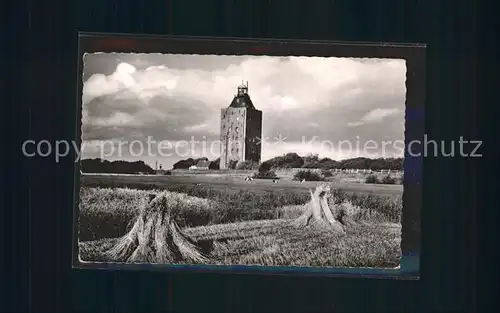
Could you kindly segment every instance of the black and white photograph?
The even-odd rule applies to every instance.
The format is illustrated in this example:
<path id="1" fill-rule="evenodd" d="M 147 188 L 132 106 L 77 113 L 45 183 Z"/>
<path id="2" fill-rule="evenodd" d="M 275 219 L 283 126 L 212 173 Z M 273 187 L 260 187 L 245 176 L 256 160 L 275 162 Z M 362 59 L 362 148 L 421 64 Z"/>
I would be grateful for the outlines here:
<path id="1" fill-rule="evenodd" d="M 81 262 L 280 266 L 335 268 L 399 268 L 401 255 L 405 143 L 406 63 L 405 59 L 292 56 L 138 53 L 102 53 L 85 53 L 83 59 L 81 123 L 80 180 L 77 215 L 78 257 Z"/>

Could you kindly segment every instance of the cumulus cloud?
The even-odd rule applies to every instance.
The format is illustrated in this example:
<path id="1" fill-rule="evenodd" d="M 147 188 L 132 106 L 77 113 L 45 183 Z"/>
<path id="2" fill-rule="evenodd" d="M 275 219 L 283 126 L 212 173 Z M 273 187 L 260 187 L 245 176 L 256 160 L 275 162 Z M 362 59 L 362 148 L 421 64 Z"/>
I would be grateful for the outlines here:
<path id="1" fill-rule="evenodd" d="M 249 83 L 249 93 L 256 108 L 263 111 L 263 135 L 272 138 L 281 132 L 288 139 L 281 145 L 263 145 L 263 157 L 267 158 L 287 152 L 314 152 L 338 158 L 340 153 L 324 148 L 304 147 L 303 141 L 314 137 L 329 141 L 352 140 L 356 135 L 365 140 L 404 139 L 404 117 L 406 65 L 404 60 L 378 59 L 247 56 L 220 56 L 141 54 L 101 54 L 85 54 L 84 65 L 83 114 L 83 140 L 95 143 L 95 141 L 144 140 L 150 136 L 156 140 L 178 141 L 204 138 L 209 143 L 218 139 L 220 127 L 220 110 L 229 106 L 239 84 L 244 81 Z M 164 157 L 168 164 L 175 162 L 176 156 Z M 93 156 L 95 151 L 91 149 L 82 153 Z"/>
<path id="2" fill-rule="evenodd" d="M 135 67 L 126 63 L 120 63 L 113 74 L 106 76 L 102 74 L 95 74 L 90 77 L 84 85 L 83 92 L 83 103 L 86 104 L 96 97 L 116 94 L 121 91 L 128 91 L 117 95 L 117 99 L 124 98 L 136 98 L 146 104 L 148 100 L 157 95 L 167 94 L 176 87 L 178 77 L 170 75 L 168 69 L 163 66 L 147 67 L 144 71 L 137 71 Z"/>

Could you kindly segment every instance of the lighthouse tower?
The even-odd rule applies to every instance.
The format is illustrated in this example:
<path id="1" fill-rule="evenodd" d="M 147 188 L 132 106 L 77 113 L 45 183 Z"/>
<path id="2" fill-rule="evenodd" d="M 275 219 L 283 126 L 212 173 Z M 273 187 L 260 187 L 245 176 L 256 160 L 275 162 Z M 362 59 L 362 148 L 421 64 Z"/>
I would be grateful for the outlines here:
<path id="1" fill-rule="evenodd" d="M 228 108 L 221 109 L 221 125 L 220 132 L 221 150 L 220 169 L 228 169 L 240 162 L 246 161 L 261 162 L 261 144 L 260 139 L 262 135 L 262 111 L 256 109 L 253 104 L 248 92 L 248 81 L 246 85 L 242 83 L 237 90 L 237 92 Z"/>

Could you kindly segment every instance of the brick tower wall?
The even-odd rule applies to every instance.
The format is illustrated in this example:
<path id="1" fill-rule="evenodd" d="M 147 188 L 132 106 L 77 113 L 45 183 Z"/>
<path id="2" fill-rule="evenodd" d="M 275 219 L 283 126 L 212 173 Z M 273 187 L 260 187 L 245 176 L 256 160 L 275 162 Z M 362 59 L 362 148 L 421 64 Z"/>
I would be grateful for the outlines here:
<path id="1" fill-rule="evenodd" d="M 248 160 L 259 163 L 261 160 L 261 156 L 262 146 L 260 143 L 260 139 L 262 136 L 262 111 L 256 110 L 247 110 L 246 128 L 245 149 L 245 159 Z"/>
<path id="2" fill-rule="evenodd" d="M 220 134 L 221 150 L 220 169 L 228 169 L 231 161 L 238 162 L 245 160 L 245 138 L 247 123 L 246 124 L 247 116 L 247 108 L 237 108 L 229 107 L 225 109 L 221 109 L 221 127 Z"/>

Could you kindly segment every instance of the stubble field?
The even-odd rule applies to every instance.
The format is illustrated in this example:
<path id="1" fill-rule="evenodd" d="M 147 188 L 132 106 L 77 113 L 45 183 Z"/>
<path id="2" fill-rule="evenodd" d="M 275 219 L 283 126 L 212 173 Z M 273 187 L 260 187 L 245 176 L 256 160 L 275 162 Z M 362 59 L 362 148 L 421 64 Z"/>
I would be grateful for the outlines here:
<path id="1" fill-rule="evenodd" d="M 353 213 L 356 224 L 347 226 L 345 237 L 327 230 L 310 227 L 298 228 L 293 225 L 293 221 L 304 212 L 306 203 L 310 200 L 308 188 L 316 187 L 316 182 L 299 183 L 285 180 L 277 184 L 263 180 L 247 182 L 232 178 L 214 177 L 207 175 L 139 176 L 83 175 L 79 209 L 79 251 L 82 261 L 110 262 L 106 252 L 114 246 L 119 238 L 127 234 L 147 202 L 150 194 L 158 194 L 168 189 L 168 206 L 179 212 L 174 219 L 185 235 L 195 242 L 207 260 L 204 264 L 229 265 L 241 264 L 252 265 L 378 267 L 392 268 L 399 265 L 401 232 L 400 222 L 402 207 L 402 186 L 394 185 L 387 186 L 343 183 L 340 189 L 338 183 L 330 181 L 333 191 L 328 201 L 333 206 L 347 206 Z"/>

